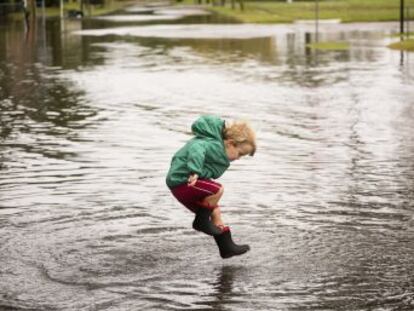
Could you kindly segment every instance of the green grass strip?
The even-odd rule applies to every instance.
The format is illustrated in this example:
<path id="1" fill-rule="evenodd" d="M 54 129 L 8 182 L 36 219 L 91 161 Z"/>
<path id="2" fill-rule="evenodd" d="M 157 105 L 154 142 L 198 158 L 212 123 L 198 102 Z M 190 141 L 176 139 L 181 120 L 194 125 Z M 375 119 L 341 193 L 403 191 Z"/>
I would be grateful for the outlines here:
<path id="1" fill-rule="evenodd" d="M 236 1 L 236 10 L 230 7 L 231 0 L 226 0 L 226 7 L 216 6 L 208 6 L 209 9 L 217 13 L 225 15 L 236 19 L 242 22 L 253 23 L 289 23 L 299 19 L 315 19 L 315 2 L 311 1 L 303 2 L 294 0 L 292 3 L 269 1 L 245 1 L 245 10 L 241 11 Z M 325 1 L 319 1 L 319 19 L 340 19 L 344 22 L 363 22 L 386 21 L 394 21 L 399 19 L 399 1 L 389 0 L 329 0 Z M 414 7 L 414 0 L 405 0 L 406 6 Z M 194 1 L 190 1 L 186 0 L 187 3 L 194 3 Z M 411 13 L 414 15 L 414 8 Z"/>
<path id="2" fill-rule="evenodd" d="M 388 45 L 389 48 L 397 50 L 402 50 L 407 51 L 414 52 L 414 39 L 410 39 L 408 40 L 402 41 L 390 44 L 391 45 Z"/>
<path id="3" fill-rule="evenodd" d="M 347 50 L 350 48 L 350 44 L 347 42 L 319 42 L 317 43 L 313 43 L 307 44 L 307 48 L 308 47 L 312 49 L 323 50 Z"/>

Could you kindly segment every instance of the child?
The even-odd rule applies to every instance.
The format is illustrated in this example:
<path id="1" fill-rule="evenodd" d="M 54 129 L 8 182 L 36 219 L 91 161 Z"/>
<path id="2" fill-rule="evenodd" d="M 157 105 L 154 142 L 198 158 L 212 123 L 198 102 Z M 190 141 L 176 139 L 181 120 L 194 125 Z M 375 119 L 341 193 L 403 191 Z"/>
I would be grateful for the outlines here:
<path id="1" fill-rule="evenodd" d="M 192 131 L 195 136 L 176 152 L 172 159 L 170 168 L 166 180 L 167 185 L 176 199 L 195 214 L 193 225 L 194 229 L 205 233 L 214 237 L 219 249 L 222 258 L 227 258 L 245 253 L 250 249 L 248 245 L 236 245 L 232 240 L 229 227 L 225 226 L 221 217 L 221 211 L 218 203 L 223 193 L 223 186 L 212 180 L 220 177 L 230 166 L 230 162 L 236 160 L 245 155 L 253 156 L 256 150 L 255 133 L 246 122 L 240 121 L 229 124 L 217 117 L 205 115 L 199 118 L 192 125 Z"/>

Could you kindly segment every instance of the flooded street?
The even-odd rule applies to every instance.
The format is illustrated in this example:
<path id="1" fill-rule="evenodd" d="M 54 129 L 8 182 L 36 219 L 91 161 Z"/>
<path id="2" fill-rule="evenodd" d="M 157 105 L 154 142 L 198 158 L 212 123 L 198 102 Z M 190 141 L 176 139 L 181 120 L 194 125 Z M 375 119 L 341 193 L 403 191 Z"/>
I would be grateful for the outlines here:
<path id="1" fill-rule="evenodd" d="M 389 35 L 398 31 L 398 23 L 320 25 L 320 40 L 346 40 L 351 49 L 342 51 L 314 51 L 305 46 L 314 39 L 313 25 L 259 25 L 239 24 L 195 11 L 178 14 L 170 9 L 158 13 L 159 20 L 132 8 L 116 17 L 65 20 L 64 26 L 56 19 L 40 20 L 33 34 L 26 35 L 20 22 L 0 23 L 0 310 L 210 310 L 219 311 L 276 310 L 411 311 L 414 306 L 414 55 L 388 49 L 385 45 L 394 40 Z M 177 203 L 168 190 L 164 182 L 172 154 L 190 137 L 190 124 L 201 114 L 214 114 L 229 119 L 246 118 L 257 129 L 258 150 L 255 156 L 235 162 L 219 181 L 226 187 L 222 202 L 223 219 L 231 227 L 235 241 L 249 244 L 252 250 L 245 255 L 227 260 L 220 259 L 214 239 L 192 230 L 192 214 Z"/>

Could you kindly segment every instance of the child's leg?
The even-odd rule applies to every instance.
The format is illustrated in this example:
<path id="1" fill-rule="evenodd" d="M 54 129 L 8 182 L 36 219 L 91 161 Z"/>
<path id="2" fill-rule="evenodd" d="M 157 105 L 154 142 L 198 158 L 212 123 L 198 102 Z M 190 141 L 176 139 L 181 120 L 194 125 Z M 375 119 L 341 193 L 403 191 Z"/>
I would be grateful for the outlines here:
<path id="1" fill-rule="evenodd" d="M 218 184 L 214 184 L 216 193 L 205 197 L 202 199 L 201 204 L 209 208 L 205 208 L 199 209 L 196 213 L 196 217 L 193 223 L 193 228 L 199 231 L 201 231 L 210 235 L 215 235 L 220 234 L 222 229 L 224 226 L 221 216 L 220 207 L 218 207 L 218 203 L 223 194 L 223 187 Z"/>
<path id="2" fill-rule="evenodd" d="M 219 205 L 218 207 L 217 205 L 223 194 L 224 190 L 223 186 L 221 186 L 219 191 L 215 194 L 207 197 L 203 200 L 203 203 L 206 203 L 211 206 L 217 206 L 216 208 L 213 209 L 211 216 L 213 224 L 219 227 L 223 227 L 225 226 L 221 217 L 221 211 Z"/>
<path id="3" fill-rule="evenodd" d="M 221 186 L 217 193 L 214 194 L 209 196 L 205 197 L 202 202 L 207 205 L 213 206 L 217 206 L 219 201 L 220 200 L 222 196 L 224 191 L 223 186 Z"/>
<path id="4" fill-rule="evenodd" d="M 214 225 L 222 228 L 225 227 L 225 226 L 221 217 L 221 212 L 220 207 L 216 207 L 212 212 L 211 216 L 212 220 L 212 221 Z"/>
<path id="5" fill-rule="evenodd" d="M 222 185 L 211 180 L 198 180 L 195 185 L 189 186 L 191 185 L 184 184 L 171 189 L 172 192 L 176 199 L 196 214 L 193 224 L 194 229 L 205 233 L 209 235 L 216 235 L 221 234 L 222 230 L 218 225 L 222 226 L 223 224 L 221 217 L 220 209 L 218 207 L 218 203 L 223 193 L 223 189 Z"/>

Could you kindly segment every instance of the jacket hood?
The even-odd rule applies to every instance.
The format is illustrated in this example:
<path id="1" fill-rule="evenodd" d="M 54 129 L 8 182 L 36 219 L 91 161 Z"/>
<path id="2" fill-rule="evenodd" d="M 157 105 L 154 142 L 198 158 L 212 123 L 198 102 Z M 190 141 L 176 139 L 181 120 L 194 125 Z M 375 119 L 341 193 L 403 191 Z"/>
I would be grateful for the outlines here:
<path id="1" fill-rule="evenodd" d="M 203 138 L 210 138 L 223 140 L 222 132 L 224 125 L 224 120 L 217 117 L 206 115 L 207 116 L 202 116 L 193 123 L 191 128 L 193 133 L 196 137 Z"/>

